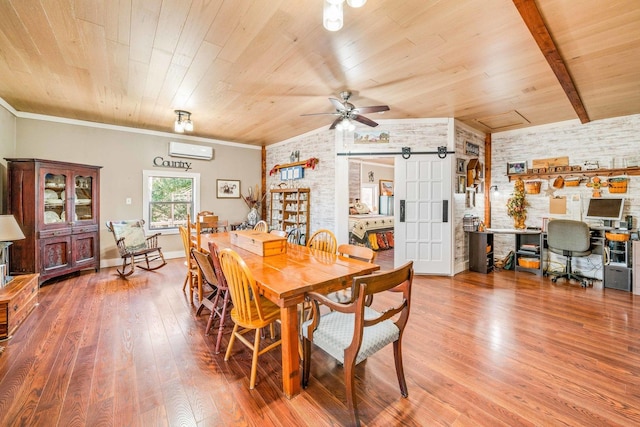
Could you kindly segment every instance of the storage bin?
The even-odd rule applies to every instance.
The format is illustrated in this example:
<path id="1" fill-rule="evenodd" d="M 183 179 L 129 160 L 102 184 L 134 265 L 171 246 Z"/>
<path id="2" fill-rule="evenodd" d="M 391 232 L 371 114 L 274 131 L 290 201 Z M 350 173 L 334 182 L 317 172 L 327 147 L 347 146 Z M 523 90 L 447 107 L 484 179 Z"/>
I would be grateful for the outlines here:
<path id="1" fill-rule="evenodd" d="M 531 258 L 519 258 L 518 261 L 519 266 L 522 267 L 527 268 L 538 269 L 540 265 L 540 261 L 539 259 Z"/>

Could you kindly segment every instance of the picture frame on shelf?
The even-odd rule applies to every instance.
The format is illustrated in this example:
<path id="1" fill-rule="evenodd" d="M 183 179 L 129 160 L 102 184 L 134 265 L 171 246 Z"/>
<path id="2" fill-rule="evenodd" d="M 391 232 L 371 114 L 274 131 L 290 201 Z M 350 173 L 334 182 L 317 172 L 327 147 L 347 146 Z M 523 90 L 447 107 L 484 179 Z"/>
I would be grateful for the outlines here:
<path id="1" fill-rule="evenodd" d="M 457 189 L 457 193 L 461 194 L 465 193 L 466 189 L 466 178 L 464 175 L 460 175 L 459 177 L 458 175 Z"/>
<path id="2" fill-rule="evenodd" d="M 216 190 L 217 188 L 216 197 L 219 198 L 240 198 L 241 191 L 240 184 L 240 180 L 218 179 L 216 181 Z"/>
<path id="3" fill-rule="evenodd" d="M 463 158 L 458 158 L 457 160 L 457 164 L 456 173 L 459 174 L 463 174 L 466 172 L 465 165 L 465 159 Z"/>
<path id="4" fill-rule="evenodd" d="M 527 162 L 525 161 L 518 161 L 516 162 L 508 162 L 507 165 L 507 174 L 510 175 L 525 174 L 527 171 Z"/>
<path id="5" fill-rule="evenodd" d="M 393 185 L 393 181 L 391 180 L 379 180 L 380 190 L 380 195 L 383 196 L 393 196 L 394 192 Z"/>

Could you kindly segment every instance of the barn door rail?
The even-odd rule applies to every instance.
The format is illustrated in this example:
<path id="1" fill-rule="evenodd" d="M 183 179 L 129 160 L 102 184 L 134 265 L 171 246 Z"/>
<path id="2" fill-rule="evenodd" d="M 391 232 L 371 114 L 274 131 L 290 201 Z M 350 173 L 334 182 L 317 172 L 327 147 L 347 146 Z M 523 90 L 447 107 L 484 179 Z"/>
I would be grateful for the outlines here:
<path id="1" fill-rule="evenodd" d="M 359 152 L 355 153 L 350 152 L 344 153 L 337 153 L 338 156 L 355 156 L 359 157 L 364 156 L 374 156 L 397 155 L 401 155 L 405 159 L 409 159 L 412 154 L 419 155 L 438 155 L 438 157 L 442 159 L 446 158 L 447 154 L 455 154 L 455 151 L 447 151 L 447 146 L 439 146 L 437 151 L 424 151 L 412 152 L 410 147 L 402 147 L 402 152 L 367 152 L 363 153 Z"/>

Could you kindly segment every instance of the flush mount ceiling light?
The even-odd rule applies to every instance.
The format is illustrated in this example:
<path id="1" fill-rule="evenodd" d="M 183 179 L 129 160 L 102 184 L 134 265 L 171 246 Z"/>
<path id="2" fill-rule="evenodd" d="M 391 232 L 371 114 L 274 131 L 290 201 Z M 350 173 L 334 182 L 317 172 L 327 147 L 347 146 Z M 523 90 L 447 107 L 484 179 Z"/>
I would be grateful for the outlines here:
<path id="1" fill-rule="evenodd" d="M 337 31 L 341 29 L 343 25 L 343 4 L 345 0 L 324 0 L 323 17 L 323 24 L 324 28 L 330 31 Z M 354 8 L 358 8 L 363 6 L 367 0 L 347 0 L 348 5 Z"/>
<path id="2" fill-rule="evenodd" d="M 178 133 L 184 133 L 185 131 L 189 132 L 193 131 L 193 124 L 190 118 L 191 114 L 190 112 L 182 110 L 176 110 L 174 111 L 177 116 L 177 118 L 174 124 L 174 131 Z"/>

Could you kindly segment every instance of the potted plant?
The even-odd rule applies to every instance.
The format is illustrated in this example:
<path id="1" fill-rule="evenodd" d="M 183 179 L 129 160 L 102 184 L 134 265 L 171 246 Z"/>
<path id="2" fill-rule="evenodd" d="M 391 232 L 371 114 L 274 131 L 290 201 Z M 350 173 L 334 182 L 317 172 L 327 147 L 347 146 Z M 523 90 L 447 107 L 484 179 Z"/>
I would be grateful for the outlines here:
<path id="1" fill-rule="evenodd" d="M 524 181 L 519 177 L 514 184 L 514 193 L 507 201 L 507 214 L 514 219 L 514 228 L 519 229 L 526 229 L 525 222 L 527 210 L 526 211 L 527 202 L 525 196 L 525 186 Z"/>

